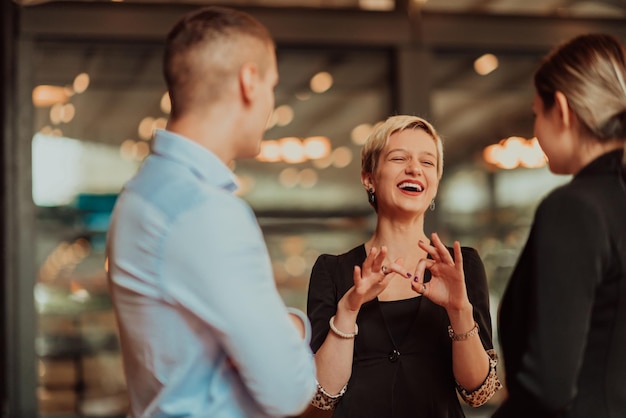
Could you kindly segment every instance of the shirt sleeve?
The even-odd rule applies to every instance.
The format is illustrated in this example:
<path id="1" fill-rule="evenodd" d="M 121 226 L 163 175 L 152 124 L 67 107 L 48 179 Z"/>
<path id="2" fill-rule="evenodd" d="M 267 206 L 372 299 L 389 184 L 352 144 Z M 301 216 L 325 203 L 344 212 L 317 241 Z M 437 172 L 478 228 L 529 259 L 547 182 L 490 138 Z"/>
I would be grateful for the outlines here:
<path id="1" fill-rule="evenodd" d="M 228 195 L 187 211 L 175 224 L 166 240 L 164 252 L 163 275 L 175 279 L 166 281 L 165 290 L 170 298 L 190 312 L 206 327 L 207 338 L 217 338 L 252 396 L 268 415 L 295 415 L 305 409 L 316 391 L 314 359 L 306 341 L 302 339 L 288 315 L 288 310 L 277 291 L 265 242 L 253 212 L 244 202 L 234 196 Z"/>
<path id="2" fill-rule="evenodd" d="M 527 323 L 528 335 L 516 373 L 507 377 L 507 383 L 518 388 L 503 404 L 495 416 L 510 417 L 539 415 L 544 416 L 558 416 L 559 411 L 564 411 L 575 397 L 578 377 L 581 367 L 593 308 L 595 288 L 601 281 L 605 255 L 609 253 L 606 227 L 593 204 L 572 193 L 562 191 L 551 195 L 540 204 L 525 248 L 514 273 L 521 272 L 528 276 L 515 278 L 530 281 L 528 299 L 522 303 L 528 304 L 528 318 L 517 318 Z M 524 297 L 520 293 L 511 297 Z"/>
<path id="3" fill-rule="evenodd" d="M 307 304 L 307 313 L 312 325 L 312 334 L 311 347 L 314 353 L 319 349 L 324 342 L 330 329 L 329 323 L 329 319 L 336 313 L 338 300 L 337 289 L 327 265 L 337 258 L 326 254 L 322 254 L 317 259 L 312 269 L 308 291 Z"/>
<path id="4" fill-rule="evenodd" d="M 473 312 L 474 320 L 478 323 L 480 331 L 479 333 L 483 347 L 487 350 L 493 349 L 492 332 L 492 323 L 490 309 L 489 291 L 487 278 L 484 264 L 477 250 L 469 247 L 463 247 L 462 252 L 465 276 L 468 295 L 469 300 L 473 307 Z"/>

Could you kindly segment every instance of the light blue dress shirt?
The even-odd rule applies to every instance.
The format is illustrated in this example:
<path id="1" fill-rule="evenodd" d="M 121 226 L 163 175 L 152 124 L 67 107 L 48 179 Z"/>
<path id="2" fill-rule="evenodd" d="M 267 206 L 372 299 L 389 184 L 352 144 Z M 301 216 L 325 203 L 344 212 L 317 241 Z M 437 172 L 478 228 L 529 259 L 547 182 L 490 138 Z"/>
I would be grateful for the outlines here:
<path id="1" fill-rule="evenodd" d="M 133 417 L 209 417 L 214 418 L 275 417 L 299 414 L 308 404 L 316 390 L 314 358 L 309 348 L 310 325 L 304 314 L 286 307 L 277 291 L 265 242 L 253 212 L 245 202 L 233 194 L 237 186 L 232 172 L 210 151 L 187 139 L 161 129 L 155 135 L 152 153 L 144 162 L 137 175 L 126 184 L 117 201 L 113 213 L 108 237 L 109 283 L 119 326 L 121 346 Z M 302 339 L 288 316 L 288 311 L 297 312 L 306 325 L 306 337 Z"/>

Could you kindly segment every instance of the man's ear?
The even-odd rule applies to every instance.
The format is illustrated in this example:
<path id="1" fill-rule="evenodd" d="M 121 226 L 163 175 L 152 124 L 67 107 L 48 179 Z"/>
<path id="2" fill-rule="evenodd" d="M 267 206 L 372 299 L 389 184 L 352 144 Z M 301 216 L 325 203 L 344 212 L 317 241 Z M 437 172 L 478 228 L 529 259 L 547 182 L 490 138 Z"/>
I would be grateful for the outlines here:
<path id="1" fill-rule="evenodd" d="M 570 128 L 572 123 L 572 113 L 568 101 L 567 97 L 560 91 L 555 91 L 555 103 L 558 109 L 558 115 L 561 122 L 565 128 Z"/>
<path id="2" fill-rule="evenodd" d="M 244 64 L 241 68 L 239 74 L 239 83 L 242 96 L 244 102 L 248 103 L 254 100 L 257 91 L 256 86 L 257 86 L 258 70 L 256 63 L 249 62 Z"/>

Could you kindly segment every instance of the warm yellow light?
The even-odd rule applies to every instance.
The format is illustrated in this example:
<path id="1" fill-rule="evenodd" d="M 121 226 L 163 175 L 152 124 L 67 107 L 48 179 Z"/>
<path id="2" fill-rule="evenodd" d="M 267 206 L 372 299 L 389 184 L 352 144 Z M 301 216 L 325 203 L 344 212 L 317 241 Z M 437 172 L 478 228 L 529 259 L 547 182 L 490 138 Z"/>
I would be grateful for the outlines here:
<path id="1" fill-rule="evenodd" d="M 171 102 L 170 97 L 168 92 L 166 91 L 163 95 L 160 101 L 160 107 L 163 113 L 168 114 L 171 112 Z"/>
<path id="2" fill-rule="evenodd" d="M 332 87 L 333 83 L 333 78 L 331 74 L 327 72 L 319 72 L 311 78 L 310 85 L 311 90 L 316 93 L 322 93 L 326 91 Z"/>
<path id="3" fill-rule="evenodd" d="M 277 141 L 273 140 L 266 140 L 261 142 L 261 146 L 260 151 L 256 159 L 260 161 L 267 162 L 276 162 L 281 160 L 281 149 L 280 145 Z"/>
<path id="4" fill-rule="evenodd" d="M 86 73 L 79 73 L 75 78 L 73 82 L 73 88 L 74 92 L 79 94 L 84 92 L 88 87 L 90 83 L 90 78 L 88 74 Z"/>
<path id="5" fill-rule="evenodd" d="M 329 156 L 322 158 L 313 160 L 312 162 L 315 167 L 319 169 L 325 169 L 329 167 L 333 162 L 333 157 L 331 153 Z"/>
<path id="6" fill-rule="evenodd" d="M 351 139 L 354 144 L 359 145 L 364 145 L 372 129 L 372 125 L 368 123 L 364 123 L 359 125 L 358 125 L 352 129 L 351 134 Z"/>
<path id="7" fill-rule="evenodd" d="M 69 97 L 64 87 L 49 85 L 39 85 L 34 88 L 32 92 L 32 99 L 34 107 L 47 107 L 51 106 L 55 104 L 61 104 L 67 102 Z"/>
<path id="8" fill-rule="evenodd" d="M 75 114 L 75 107 L 72 103 L 68 103 L 64 105 L 63 104 L 61 115 L 61 121 L 65 123 L 68 123 L 74 118 Z"/>
<path id="9" fill-rule="evenodd" d="M 288 137 L 280 140 L 281 152 L 282 158 L 285 162 L 290 163 L 298 163 L 302 162 L 306 160 L 304 149 L 302 142 L 298 138 L 294 137 Z"/>
<path id="10" fill-rule="evenodd" d="M 163 117 L 159 117 L 154 120 L 152 126 L 152 130 L 153 132 L 158 129 L 165 129 L 167 125 L 167 119 Z"/>
<path id="11" fill-rule="evenodd" d="M 512 153 L 519 155 L 522 151 L 526 145 L 526 139 L 521 137 L 513 136 L 512 136 L 504 140 L 503 146 L 508 149 L 510 149 Z"/>
<path id="12" fill-rule="evenodd" d="M 500 155 L 502 151 L 502 145 L 498 144 L 493 144 L 484 148 L 483 153 L 483 157 L 486 162 L 493 165 L 497 165 Z"/>
<path id="13" fill-rule="evenodd" d="M 59 103 L 56 103 L 51 107 L 49 115 L 51 121 L 53 125 L 57 125 L 61 123 L 63 118 L 64 108 L 63 104 Z"/>
<path id="14" fill-rule="evenodd" d="M 298 174 L 298 170 L 292 167 L 290 167 L 281 171 L 279 175 L 279 181 L 281 185 L 287 188 L 292 188 L 296 186 L 298 182 L 299 178 Z"/>
<path id="15" fill-rule="evenodd" d="M 310 168 L 306 168 L 299 172 L 299 182 L 301 187 L 306 188 L 312 188 L 317 184 L 318 180 L 318 175 L 315 170 Z"/>
<path id="16" fill-rule="evenodd" d="M 538 142 L 537 138 L 532 138 L 526 142 L 520 156 L 520 164 L 525 167 L 530 168 L 538 168 L 544 166 L 546 163 L 546 159 L 545 155 Z"/>
<path id="17" fill-rule="evenodd" d="M 330 153 L 331 149 L 331 145 L 330 141 L 327 137 L 321 136 L 313 136 L 305 139 L 303 144 L 306 157 L 313 160 L 322 158 L 327 157 Z"/>
<path id="18" fill-rule="evenodd" d="M 135 145 L 135 152 L 134 150 L 135 159 L 140 160 L 140 161 L 146 158 L 149 154 L 150 150 L 149 145 L 145 142 L 137 142 Z"/>
<path id="19" fill-rule="evenodd" d="M 511 169 L 516 168 L 519 164 L 519 156 L 510 148 L 503 147 L 502 151 L 499 156 L 499 158 L 496 164 L 499 168 L 507 169 Z"/>
<path id="20" fill-rule="evenodd" d="M 134 159 L 135 155 L 135 141 L 131 139 L 125 139 L 120 146 L 120 154 L 121 158 L 128 161 Z"/>
<path id="21" fill-rule="evenodd" d="M 359 7 L 364 10 L 368 10 L 389 11 L 394 10 L 395 4 L 394 0 L 358 0 Z"/>
<path id="22" fill-rule="evenodd" d="M 492 72 L 497 69 L 499 64 L 496 56 L 492 54 L 485 54 L 475 60 L 474 64 L 474 68 L 476 72 L 480 75 L 486 75 Z"/>
<path id="23" fill-rule="evenodd" d="M 294 116 L 294 112 L 290 105 L 282 105 L 273 110 L 276 115 L 276 125 L 282 127 L 287 125 L 293 121 Z"/>
<path id="24" fill-rule="evenodd" d="M 352 160 L 353 156 L 352 151 L 347 147 L 338 147 L 333 151 L 332 155 L 333 161 L 333 165 L 338 168 L 343 168 L 349 165 Z"/>
<path id="25" fill-rule="evenodd" d="M 546 158 L 538 143 L 537 139 L 533 138 L 529 140 L 521 137 L 512 136 L 508 138 L 501 140 L 499 144 L 488 145 L 483 151 L 483 158 L 488 163 L 504 169 L 512 169 L 520 166 L 528 168 L 535 168 L 542 167 L 546 162 Z"/>
<path id="26" fill-rule="evenodd" d="M 142 119 L 138 127 L 138 134 L 141 139 L 147 140 L 151 139 L 153 132 L 154 118 L 148 116 Z"/>

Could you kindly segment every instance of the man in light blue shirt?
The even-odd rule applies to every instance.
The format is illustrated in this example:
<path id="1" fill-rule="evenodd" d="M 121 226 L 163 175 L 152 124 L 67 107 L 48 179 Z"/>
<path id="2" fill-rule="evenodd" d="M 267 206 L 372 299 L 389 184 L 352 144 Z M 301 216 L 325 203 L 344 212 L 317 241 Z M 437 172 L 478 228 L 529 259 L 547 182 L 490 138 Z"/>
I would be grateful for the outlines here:
<path id="1" fill-rule="evenodd" d="M 278 80 L 274 44 L 267 30 L 248 14 L 226 8 L 208 7 L 186 15 L 170 30 L 165 47 L 164 71 L 173 107 L 167 129 L 156 131 L 151 153 L 135 177 L 125 185 L 113 212 L 107 244 L 110 287 L 119 326 L 123 358 L 133 417 L 209 417 L 214 418 L 277 417 L 301 414 L 314 395 L 316 388 L 314 359 L 308 345 L 310 326 L 304 314 L 287 308 L 277 292 L 265 243 L 253 212 L 244 201 L 232 194 L 237 189 L 234 176 L 227 164 L 236 159 L 254 157 L 258 152 L 266 122 L 274 106 L 274 88 Z"/>

